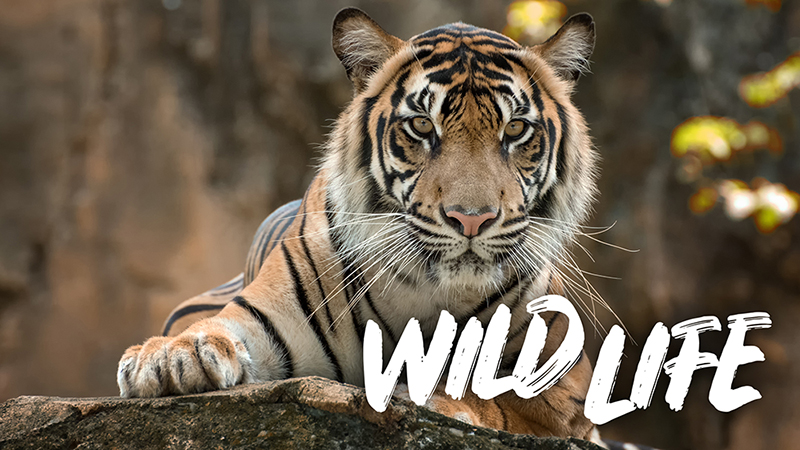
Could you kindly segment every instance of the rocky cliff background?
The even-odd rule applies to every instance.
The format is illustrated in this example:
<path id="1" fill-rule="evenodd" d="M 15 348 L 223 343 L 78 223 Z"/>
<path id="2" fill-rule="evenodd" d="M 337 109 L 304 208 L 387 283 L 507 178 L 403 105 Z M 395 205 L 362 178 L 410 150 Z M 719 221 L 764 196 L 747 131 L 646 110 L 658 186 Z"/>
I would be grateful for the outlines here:
<path id="1" fill-rule="evenodd" d="M 329 124 L 350 98 L 350 86 L 330 47 L 330 22 L 338 9 L 351 5 L 364 9 L 393 34 L 405 38 L 441 24 L 460 20 L 500 31 L 506 25 L 507 0 L 368 0 L 359 1 L 201 0 L 63 0 L 44 2 L 0 0 L 0 401 L 25 394 L 73 396 L 116 395 L 114 368 L 123 349 L 157 332 L 168 312 L 180 301 L 223 282 L 241 272 L 248 245 L 259 222 L 276 206 L 303 195 Z M 667 379 L 663 376 L 650 409 L 635 412 L 602 428 L 606 436 L 667 448 L 739 449 L 800 448 L 800 281 L 800 226 L 797 218 L 769 233 L 759 232 L 751 220 L 731 221 L 719 205 L 704 215 L 694 214 L 686 204 L 697 187 L 683 178 L 684 164 L 670 154 L 670 138 L 675 127 L 693 115 L 727 116 L 742 123 L 757 119 L 778 131 L 783 142 L 783 153 L 751 152 L 714 169 L 727 177 L 749 181 L 758 175 L 800 191 L 800 158 L 798 154 L 798 95 L 795 91 L 768 108 L 752 109 L 737 93 L 741 78 L 770 69 L 800 49 L 800 5 L 797 1 L 691 0 L 564 0 L 568 13 L 590 12 L 597 22 L 598 37 L 591 74 L 581 80 L 575 100 L 587 116 L 602 158 L 601 196 L 592 225 L 614 225 L 601 239 L 640 252 L 632 254 L 582 238 L 597 262 L 581 257 L 584 269 L 622 279 L 592 279 L 593 284 L 619 315 L 640 347 L 628 343 L 615 397 L 627 396 L 640 349 L 651 327 L 659 320 L 668 325 L 707 313 L 720 316 L 763 309 L 773 315 L 773 328 L 754 332 L 747 340 L 764 350 L 768 361 L 740 368 L 735 385 L 753 384 L 765 397 L 730 414 L 718 413 L 706 400 L 713 370 L 697 372 L 684 410 L 672 413 L 663 400 Z M 703 334 L 703 350 L 719 352 L 727 332 Z M 587 317 L 587 348 L 595 357 L 604 334 L 594 332 Z M 615 322 L 611 315 L 597 312 L 607 329 Z"/>

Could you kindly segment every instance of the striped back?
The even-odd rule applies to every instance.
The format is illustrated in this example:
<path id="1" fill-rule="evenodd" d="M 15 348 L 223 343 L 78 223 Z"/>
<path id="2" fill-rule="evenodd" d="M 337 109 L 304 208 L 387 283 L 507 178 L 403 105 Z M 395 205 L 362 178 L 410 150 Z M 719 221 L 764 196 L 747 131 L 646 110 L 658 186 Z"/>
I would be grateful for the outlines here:
<path id="1" fill-rule="evenodd" d="M 257 276 L 263 262 L 269 254 L 279 242 L 293 222 L 299 211 L 301 203 L 299 199 L 288 203 L 280 207 L 268 216 L 261 224 L 258 229 L 248 252 L 244 274 L 244 283 L 243 287 L 249 285 Z"/>

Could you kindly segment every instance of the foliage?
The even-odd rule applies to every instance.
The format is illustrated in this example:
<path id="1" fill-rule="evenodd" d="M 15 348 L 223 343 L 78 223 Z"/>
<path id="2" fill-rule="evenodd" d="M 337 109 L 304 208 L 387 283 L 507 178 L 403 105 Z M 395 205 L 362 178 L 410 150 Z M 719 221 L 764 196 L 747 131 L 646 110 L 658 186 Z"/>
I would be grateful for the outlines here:
<path id="1" fill-rule="evenodd" d="M 716 162 L 729 161 L 735 153 L 760 149 L 767 149 L 776 154 L 781 154 L 783 147 L 779 134 L 775 129 L 757 121 L 752 121 L 742 126 L 732 119 L 712 116 L 699 116 L 690 118 L 676 127 L 673 132 L 671 142 L 672 153 L 676 158 L 681 158 L 692 152 L 699 157 L 703 164 L 712 164 Z"/>
<path id="2" fill-rule="evenodd" d="M 743 78 L 739 86 L 740 95 L 751 107 L 758 108 L 768 107 L 784 97 L 794 88 L 800 84 L 800 52 L 792 55 L 784 61 L 771 70 L 765 73 L 751 75 Z"/>
<path id="3" fill-rule="evenodd" d="M 699 186 L 689 200 L 689 207 L 694 213 L 702 214 L 712 209 L 717 202 L 722 198 L 726 215 L 734 221 L 752 217 L 759 231 L 769 233 L 790 220 L 798 211 L 800 195 L 779 183 L 773 183 L 763 178 L 755 178 L 750 185 L 740 180 L 726 179 L 711 181 L 704 177 L 702 172 L 705 167 L 727 162 L 741 153 L 765 148 L 777 157 L 783 153 L 782 140 L 777 130 L 759 121 L 751 121 L 744 126 L 729 118 L 710 116 L 700 116 L 687 119 L 673 130 L 671 141 L 672 156 L 684 160 L 678 176 L 681 181 Z M 791 90 L 800 84 L 800 53 L 795 53 L 768 72 L 745 76 L 739 84 L 739 95 L 751 108 L 765 108 L 786 97 Z M 774 12 L 780 8 L 781 1 L 762 1 L 748 0 L 748 3 L 762 3 Z"/>
<path id="4" fill-rule="evenodd" d="M 507 24 L 503 31 L 504 34 L 521 43 L 530 45 L 542 42 L 558 30 L 567 12 L 566 6 L 561 2 L 554 0 L 524 0 L 512 2 L 507 11 Z"/>

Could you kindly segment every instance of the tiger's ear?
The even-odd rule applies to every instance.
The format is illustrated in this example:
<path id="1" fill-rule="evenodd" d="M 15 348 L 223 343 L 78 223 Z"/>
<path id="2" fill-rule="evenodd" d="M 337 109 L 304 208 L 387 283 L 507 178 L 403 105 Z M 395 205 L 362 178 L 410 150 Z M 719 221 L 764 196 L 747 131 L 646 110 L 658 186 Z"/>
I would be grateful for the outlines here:
<path id="1" fill-rule="evenodd" d="M 364 12 L 356 8 L 345 8 L 336 15 L 333 25 L 332 40 L 333 50 L 342 63 L 346 70 L 348 77 L 354 85 L 356 92 L 362 92 L 366 87 L 369 77 L 379 69 L 383 63 L 400 50 L 404 42 L 400 39 L 387 33 L 372 19 Z"/>
<path id="2" fill-rule="evenodd" d="M 560 77 L 570 82 L 575 82 L 582 73 L 589 71 L 589 58 L 593 52 L 595 41 L 595 25 L 591 15 L 584 13 L 580 13 L 569 18 L 554 35 L 544 42 L 533 47 L 533 50 L 539 54 L 556 72 Z"/>

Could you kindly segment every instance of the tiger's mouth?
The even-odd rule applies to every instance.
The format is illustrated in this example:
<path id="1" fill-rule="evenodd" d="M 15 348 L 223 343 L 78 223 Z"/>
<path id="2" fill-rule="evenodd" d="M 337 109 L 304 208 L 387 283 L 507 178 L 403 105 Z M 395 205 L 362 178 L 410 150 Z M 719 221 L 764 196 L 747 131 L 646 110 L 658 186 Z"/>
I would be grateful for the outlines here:
<path id="1" fill-rule="evenodd" d="M 481 257 L 471 249 L 469 249 L 459 256 L 451 259 L 447 261 L 452 269 L 457 270 L 472 268 L 481 266 L 491 262 Z"/>
<path id="2" fill-rule="evenodd" d="M 442 284 L 448 287 L 453 288 L 484 289 L 486 286 L 495 284 L 503 279 L 502 267 L 495 260 L 482 257 L 471 249 L 467 249 L 464 253 L 452 258 L 439 260 L 434 266 L 435 277 Z"/>

